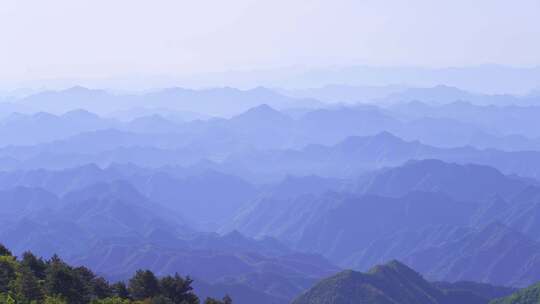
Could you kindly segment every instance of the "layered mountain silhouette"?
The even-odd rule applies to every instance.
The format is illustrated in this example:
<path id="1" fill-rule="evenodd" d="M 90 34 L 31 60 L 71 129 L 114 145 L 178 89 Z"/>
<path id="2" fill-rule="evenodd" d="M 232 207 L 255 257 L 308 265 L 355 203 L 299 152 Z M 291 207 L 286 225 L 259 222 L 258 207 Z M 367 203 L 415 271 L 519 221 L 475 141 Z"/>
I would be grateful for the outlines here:
<path id="1" fill-rule="evenodd" d="M 241 90 L 227 87 L 196 90 L 176 87 L 163 89 L 142 94 L 113 94 L 103 90 L 88 89 L 79 85 L 65 90 L 57 91 L 46 91 L 20 98 L 17 102 L 31 108 L 51 111 L 52 112 L 64 112 L 74 109 L 83 108 L 96 113 L 106 113 L 138 107 L 144 107 L 165 108 L 173 110 L 198 112 L 206 114 L 230 116 L 239 113 L 257 105 L 265 103 L 280 108 L 299 106 L 316 106 L 320 104 L 317 100 L 304 98 L 298 99 L 288 97 L 264 88 L 258 88 L 247 90 Z"/>
<path id="2" fill-rule="evenodd" d="M 187 241 L 153 238 L 141 242 L 133 239 L 115 240 L 107 240 L 98 243 L 84 255 L 73 258 L 73 263 L 89 266 L 113 280 L 129 278 L 138 268 L 149 268 L 158 275 L 164 275 L 173 272 L 189 273 L 196 281 L 196 291 L 205 295 L 212 296 L 224 289 L 240 303 L 251 303 L 257 295 L 263 303 L 288 303 L 297 295 L 304 291 L 321 278 L 340 270 L 320 256 L 296 253 L 270 240 L 255 241 L 238 235 L 210 236 L 201 235 Z"/>
<path id="3" fill-rule="evenodd" d="M 317 187 L 326 191 L 311 194 L 290 192 L 283 186 L 275 188 L 290 195 L 269 194 L 260 198 L 238 215 L 227 229 L 237 229 L 246 234 L 253 236 L 269 235 L 290 243 L 300 250 L 322 254 L 341 266 L 363 269 L 385 260 L 397 258 L 405 261 L 434 280 L 472 280 L 506 285 L 525 286 L 540 279 L 534 272 L 538 267 L 536 261 L 539 255 L 537 236 L 533 234 L 539 222 L 535 212 L 537 188 L 534 181 L 504 175 L 493 168 L 475 165 L 457 165 L 435 160 L 409 162 L 401 167 L 380 170 L 357 179 L 348 187 L 346 183 L 326 188 L 321 183 Z"/>
<path id="4" fill-rule="evenodd" d="M 0 120 L 0 135 L 2 139 L 0 142 L 0 146 L 17 145 L 27 145 L 48 142 L 76 135 L 83 132 L 88 132 L 116 127 L 116 122 L 112 120 L 102 118 L 85 110 L 76 109 L 58 116 L 44 112 L 40 112 L 33 114 L 24 114 L 14 113 Z"/>
<path id="5" fill-rule="evenodd" d="M 5 207 L 1 215 L 4 222 L 3 234 L 7 244 L 16 250 L 30 247 L 43 254 L 81 252 L 89 248 L 75 244 L 75 240 L 83 238 L 90 244 L 114 232 L 121 237 L 146 236 L 167 230 L 166 239 L 177 239 L 199 230 L 220 229 L 226 231 L 237 229 L 244 234 L 254 237 L 272 236 L 291 245 L 297 250 L 322 254 L 338 265 L 363 269 L 387 259 L 398 258 L 412 265 L 433 280 L 468 280 L 518 286 L 525 286 L 539 279 L 535 273 L 540 266 L 535 262 L 540 252 L 536 231 L 539 224 L 535 210 L 540 191 L 533 180 L 504 175 L 490 167 L 475 165 L 457 165 L 436 160 L 411 161 L 400 167 L 383 169 L 351 180 L 324 178 L 315 176 L 297 177 L 291 176 L 274 185 L 258 187 L 233 176 L 211 171 L 194 172 L 172 167 L 157 171 L 133 166 L 113 166 L 105 170 L 93 165 L 58 171 L 38 170 L 0 174 L 0 188 Z M 71 235 L 57 233 L 70 226 Z M 64 246 L 73 241 L 68 252 Z M 51 241 L 43 242 L 44 235 Z"/>
<path id="6" fill-rule="evenodd" d="M 450 148 L 439 148 L 423 144 L 417 141 L 405 141 L 387 132 L 384 132 L 373 136 L 359 137 L 350 137 L 334 146 L 310 145 L 298 150 L 280 150 L 238 155 L 233 156 L 226 161 L 227 167 L 236 167 L 242 174 L 242 168 L 250 168 L 260 176 L 283 176 L 283 174 L 306 175 L 314 174 L 323 176 L 346 177 L 368 171 L 385 167 L 402 165 L 410 160 L 435 159 L 463 164 L 474 163 L 494 167 L 506 174 L 515 174 L 526 177 L 536 177 L 540 171 L 540 153 L 534 151 L 508 152 L 496 150 L 481 150 L 470 147 Z"/>
<path id="7" fill-rule="evenodd" d="M 17 187 L 0 191 L 0 200 L 3 206 L 0 216 L 0 239 L 18 254 L 30 250 L 46 257 L 59 254 L 72 263 L 90 267 L 111 280 L 127 279 L 139 268 L 148 268 L 160 276 L 176 272 L 188 273 L 198 281 L 196 287 L 205 296 L 215 296 L 225 288 L 231 296 L 238 298 L 237 303 L 249 303 L 258 297 L 262 303 L 278 303 L 289 302 L 294 296 L 308 288 L 317 280 L 340 269 L 320 256 L 297 252 L 278 241 L 268 237 L 257 240 L 245 237 L 237 232 L 221 235 L 197 232 L 184 220 L 180 210 L 188 207 L 177 206 L 174 211 L 150 200 L 129 183 L 124 181 L 98 182 L 85 185 L 90 180 L 78 180 L 82 183 L 65 194 L 57 195 L 39 188 Z M 42 181 L 51 182 L 55 173 L 48 172 Z M 189 182 L 187 188 L 196 191 L 195 186 L 200 181 Z M 90 168 L 82 168 L 85 174 L 100 171 Z M 69 180 L 61 177 L 58 182 Z M 139 173 L 145 170 L 135 169 Z"/>
<path id="8" fill-rule="evenodd" d="M 504 104 L 477 105 L 462 99 L 440 105 L 431 105 L 421 102 L 400 103 L 391 107 L 391 111 L 401 118 L 418 119 L 425 117 L 436 118 L 444 118 L 476 125 L 485 130 L 489 130 L 493 133 L 503 135 L 520 134 L 530 138 L 538 138 L 539 134 L 538 131 L 529 127 L 537 123 L 536 118 L 540 110 L 537 104 L 526 105 Z"/>
<path id="9" fill-rule="evenodd" d="M 236 303 L 299 303 L 489 303 L 526 303 L 537 300 L 537 285 L 510 295 L 515 289 L 496 287 L 502 285 L 522 288 L 540 281 L 540 134 L 538 96 L 484 95 L 445 85 L 430 87 L 358 87 L 340 85 L 304 90 L 215 88 L 201 89 L 170 88 L 132 94 L 118 94 L 81 87 L 5 98 L 0 108 L 0 241 L 19 256 L 28 249 L 47 258 L 57 253 L 74 266 L 87 266 L 112 282 L 129 278 L 142 267 L 162 277 L 176 272 L 193 277 L 198 296 L 218 298 L 229 293 Z M 332 103 L 318 102 L 317 95 Z"/>
<path id="10" fill-rule="evenodd" d="M 355 191 L 361 193 L 367 193 L 393 197 L 399 197 L 413 191 L 440 192 L 462 201 L 484 201 L 495 197 L 512 198 L 532 184 L 530 180 L 504 175 L 492 167 L 469 164 L 461 165 L 453 163 L 446 163 L 440 160 L 409 161 L 402 166 L 383 170 L 360 180 Z"/>
<path id="11" fill-rule="evenodd" d="M 21 252 L 29 248 L 42 255 L 49 256 L 56 253 L 68 256 L 82 252 L 90 246 L 92 241 L 105 237 L 124 236 L 144 236 L 157 229 L 164 229 L 179 235 L 186 235 L 192 232 L 183 219 L 169 210 L 150 201 L 125 182 L 113 182 L 111 183 L 99 183 L 70 192 L 60 198 L 43 190 L 28 188 L 21 188 L 16 192 L 2 192 L 2 201 L 10 201 L 19 208 L 25 208 L 25 212 L 18 212 L 16 217 L 12 215 L 3 220 L 3 228 L 0 232 L 2 240 L 17 252 Z M 68 242 L 72 242 L 72 246 L 66 246 Z M 32 202 L 28 197 L 34 197 Z M 36 197 L 36 191 L 40 196 Z"/>
<path id="12" fill-rule="evenodd" d="M 160 170 L 151 170 L 131 165 L 123 166 L 116 165 L 103 169 L 95 165 L 87 165 L 79 167 L 61 170 L 37 170 L 6 172 L 0 173 L 0 189 L 10 189 L 17 187 L 41 188 L 60 196 L 92 186 L 98 183 L 110 183 L 121 181 L 128 183 L 143 195 L 153 202 L 181 214 L 195 226 L 203 230 L 210 230 L 232 218 L 240 208 L 244 206 L 255 198 L 258 192 L 257 187 L 237 177 L 225 174 L 209 169 L 192 172 L 188 169 L 171 167 Z"/>
<path id="13" fill-rule="evenodd" d="M 414 158 L 438 158 L 451 161 L 472 162 L 494 166 L 506 172 L 530 176 L 537 176 L 538 149 L 540 145 L 534 134 L 501 132 L 486 132 L 492 127 L 470 123 L 471 116 L 460 120 L 445 112 L 452 113 L 452 109 L 436 108 L 434 116 L 426 110 L 428 117 L 408 118 L 408 114 L 372 106 L 332 107 L 309 110 L 304 114 L 294 118 L 263 103 L 231 117 L 179 122 L 160 114 L 140 116 L 128 122 L 100 117 L 85 110 L 76 110 L 60 115 L 54 115 L 42 112 L 34 114 L 15 114 L 1 121 L 0 133 L 6 132 L 0 144 L 0 157 L 18 159 L 20 169 L 56 164 L 56 168 L 80 165 L 90 162 L 103 164 L 121 160 L 118 154 L 128 150 L 128 154 L 141 155 L 128 160 L 144 165 L 163 165 L 195 162 L 207 158 L 216 161 L 256 158 L 261 161 L 268 157 L 279 160 L 286 155 L 304 154 L 308 161 L 314 150 L 340 150 L 349 148 L 372 156 L 371 163 L 378 164 L 385 162 L 390 166 Z M 375 137 L 388 137 L 389 133 L 397 135 L 394 142 L 388 141 L 384 150 L 374 145 L 371 151 L 359 151 L 354 148 L 354 143 L 361 144 L 362 138 Z M 495 111 L 481 107 L 475 112 L 483 113 L 487 111 L 486 123 L 501 122 L 501 114 L 511 110 L 518 116 L 529 108 L 501 108 Z M 302 163 L 287 159 L 290 173 L 303 172 L 298 168 Z M 394 150 L 405 152 L 401 160 L 387 153 Z M 397 136 L 415 144 L 404 148 Z M 238 171 L 249 164 L 240 163 L 231 165 Z M 334 165 L 343 167 L 345 162 L 352 163 L 352 159 L 342 159 L 342 163 Z M 323 160 L 322 166 L 333 166 L 328 160 Z M 535 164 L 530 168 L 523 165 L 525 161 Z M 153 151 L 142 155 L 140 149 Z M 500 150 L 480 150 L 484 148 L 497 148 Z M 380 159 L 375 158 L 376 152 L 381 152 Z M 149 158 L 163 160 L 150 162 Z M 458 116 L 467 111 L 455 110 L 459 112 Z M 343 157 L 332 151 L 335 157 Z M 312 170 L 316 174 L 324 173 Z M 526 123 L 528 130 L 531 123 Z"/>

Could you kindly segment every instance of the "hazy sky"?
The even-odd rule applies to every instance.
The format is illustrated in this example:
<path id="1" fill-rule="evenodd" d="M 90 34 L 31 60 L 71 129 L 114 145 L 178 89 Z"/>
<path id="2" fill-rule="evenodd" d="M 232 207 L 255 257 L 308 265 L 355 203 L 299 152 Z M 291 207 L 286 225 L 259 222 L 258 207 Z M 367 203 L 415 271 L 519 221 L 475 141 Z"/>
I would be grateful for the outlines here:
<path id="1" fill-rule="evenodd" d="M 45 78 L 94 77 L 106 77 L 127 75 L 131 73 L 174 75 L 238 69 L 259 69 L 297 65 L 316 66 L 360 64 L 381 65 L 458 66 L 489 63 L 512 65 L 540 65 L 540 0 L 368 0 L 337 0 L 317 1 L 271 0 L 265 1 L 243 0 L 189 1 L 173 0 L 0 0 L 0 80 L 19 80 Z"/>

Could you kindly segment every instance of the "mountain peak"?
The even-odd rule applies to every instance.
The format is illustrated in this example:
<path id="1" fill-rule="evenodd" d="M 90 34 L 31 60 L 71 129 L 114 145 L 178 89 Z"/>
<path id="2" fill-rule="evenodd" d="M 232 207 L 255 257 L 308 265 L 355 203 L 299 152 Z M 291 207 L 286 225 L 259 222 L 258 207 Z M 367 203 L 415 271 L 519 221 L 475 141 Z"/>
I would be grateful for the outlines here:
<path id="1" fill-rule="evenodd" d="M 410 279 L 419 280 L 423 280 L 422 276 L 415 271 L 404 264 L 396 260 L 392 260 L 384 264 L 375 266 L 368 271 L 368 273 L 373 275 L 380 276 L 397 275 L 406 277 Z"/>
<path id="2" fill-rule="evenodd" d="M 248 239 L 237 230 L 234 230 L 230 232 L 225 234 L 222 236 L 223 238 L 231 243 L 236 243 L 243 242 L 247 240 Z"/>
<path id="3" fill-rule="evenodd" d="M 367 273 L 363 273 L 347 270 L 337 274 L 320 282 L 307 292 L 295 300 L 292 304 L 308 304 L 315 303 L 336 304 L 371 303 L 430 304 L 449 303 L 445 298 L 445 294 L 440 290 L 426 281 L 417 273 L 403 264 L 397 261 L 390 261 L 389 263 L 376 266 Z"/>
<path id="4" fill-rule="evenodd" d="M 251 108 L 244 112 L 234 117 L 230 120 L 237 121 L 242 121 L 252 123 L 261 122 L 263 121 L 275 123 L 281 123 L 292 120 L 291 118 L 285 114 L 273 108 L 266 104 L 262 104 L 255 107 Z"/>
<path id="5" fill-rule="evenodd" d="M 61 91 L 59 91 L 56 93 L 65 94 L 69 96 L 80 96 L 78 97 L 85 96 L 93 96 L 98 95 L 107 94 L 107 92 L 102 90 L 95 89 L 91 89 L 83 86 L 78 85 L 80 86 L 74 86 Z"/>
<path id="6" fill-rule="evenodd" d="M 62 115 L 62 116 L 66 118 L 79 119 L 99 119 L 99 116 L 93 113 L 83 109 L 76 109 L 67 112 Z"/>
<path id="7" fill-rule="evenodd" d="M 33 117 L 37 119 L 55 119 L 59 117 L 55 115 L 47 112 L 41 111 L 34 114 Z"/>
<path id="8" fill-rule="evenodd" d="M 373 136 L 373 138 L 381 140 L 396 141 L 402 141 L 402 139 L 387 131 L 383 131 Z"/>
<path id="9" fill-rule="evenodd" d="M 88 88 L 84 87 L 84 86 L 77 85 L 72 87 L 71 87 L 65 90 L 67 92 L 85 92 L 92 91 Z"/>
<path id="10" fill-rule="evenodd" d="M 270 114 L 274 114 L 278 113 L 280 114 L 282 113 L 278 111 L 271 107 L 267 104 L 261 104 L 259 105 L 254 107 L 247 110 L 245 113 L 251 113 L 251 114 L 255 113 Z"/>

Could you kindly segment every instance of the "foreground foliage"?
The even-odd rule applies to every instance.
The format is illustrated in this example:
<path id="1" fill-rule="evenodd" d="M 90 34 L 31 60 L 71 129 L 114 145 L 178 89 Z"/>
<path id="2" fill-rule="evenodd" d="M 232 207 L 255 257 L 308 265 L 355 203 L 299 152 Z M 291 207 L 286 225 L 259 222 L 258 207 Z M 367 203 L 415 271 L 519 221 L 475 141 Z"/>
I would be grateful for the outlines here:
<path id="1" fill-rule="evenodd" d="M 69 265 L 56 255 L 47 261 L 37 257 L 30 252 L 25 252 L 19 260 L 7 248 L 0 244 L 0 304 L 158 304 L 199 304 L 200 300 L 194 293 L 191 285 L 193 281 L 188 277 L 183 277 L 178 274 L 157 278 L 151 270 L 138 270 L 127 283 L 121 282 L 111 284 L 103 278 L 96 275 L 89 269 L 85 267 L 74 267 Z M 222 300 L 207 298 L 203 304 L 231 304 L 232 300 L 226 295 Z"/>

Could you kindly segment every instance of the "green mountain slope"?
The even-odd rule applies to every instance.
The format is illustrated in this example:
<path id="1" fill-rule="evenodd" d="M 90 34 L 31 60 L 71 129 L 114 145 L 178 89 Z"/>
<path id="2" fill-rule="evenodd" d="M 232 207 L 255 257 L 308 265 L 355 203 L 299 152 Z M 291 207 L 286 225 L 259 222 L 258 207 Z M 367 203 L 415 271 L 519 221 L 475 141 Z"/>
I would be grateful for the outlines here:
<path id="1" fill-rule="evenodd" d="M 527 288 L 521 290 L 505 298 L 500 299 L 490 302 L 490 304 L 536 304 L 540 303 L 540 283 L 534 285 Z"/>
<path id="2" fill-rule="evenodd" d="M 292 304 L 356 304 L 361 303 L 372 304 L 487 304 L 491 299 L 484 293 L 474 291 L 478 288 L 482 290 L 486 286 L 474 285 L 463 285 L 459 288 L 449 284 L 445 284 L 447 288 L 443 289 L 427 281 L 418 273 L 398 261 L 392 261 L 384 265 L 377 266 L 366 273 L 357 272 L 348 270 L 337 274 L 318 283 L 311 289 L 296 299 Z M 512 292 L 508 288 L 506 292 Z"/>

